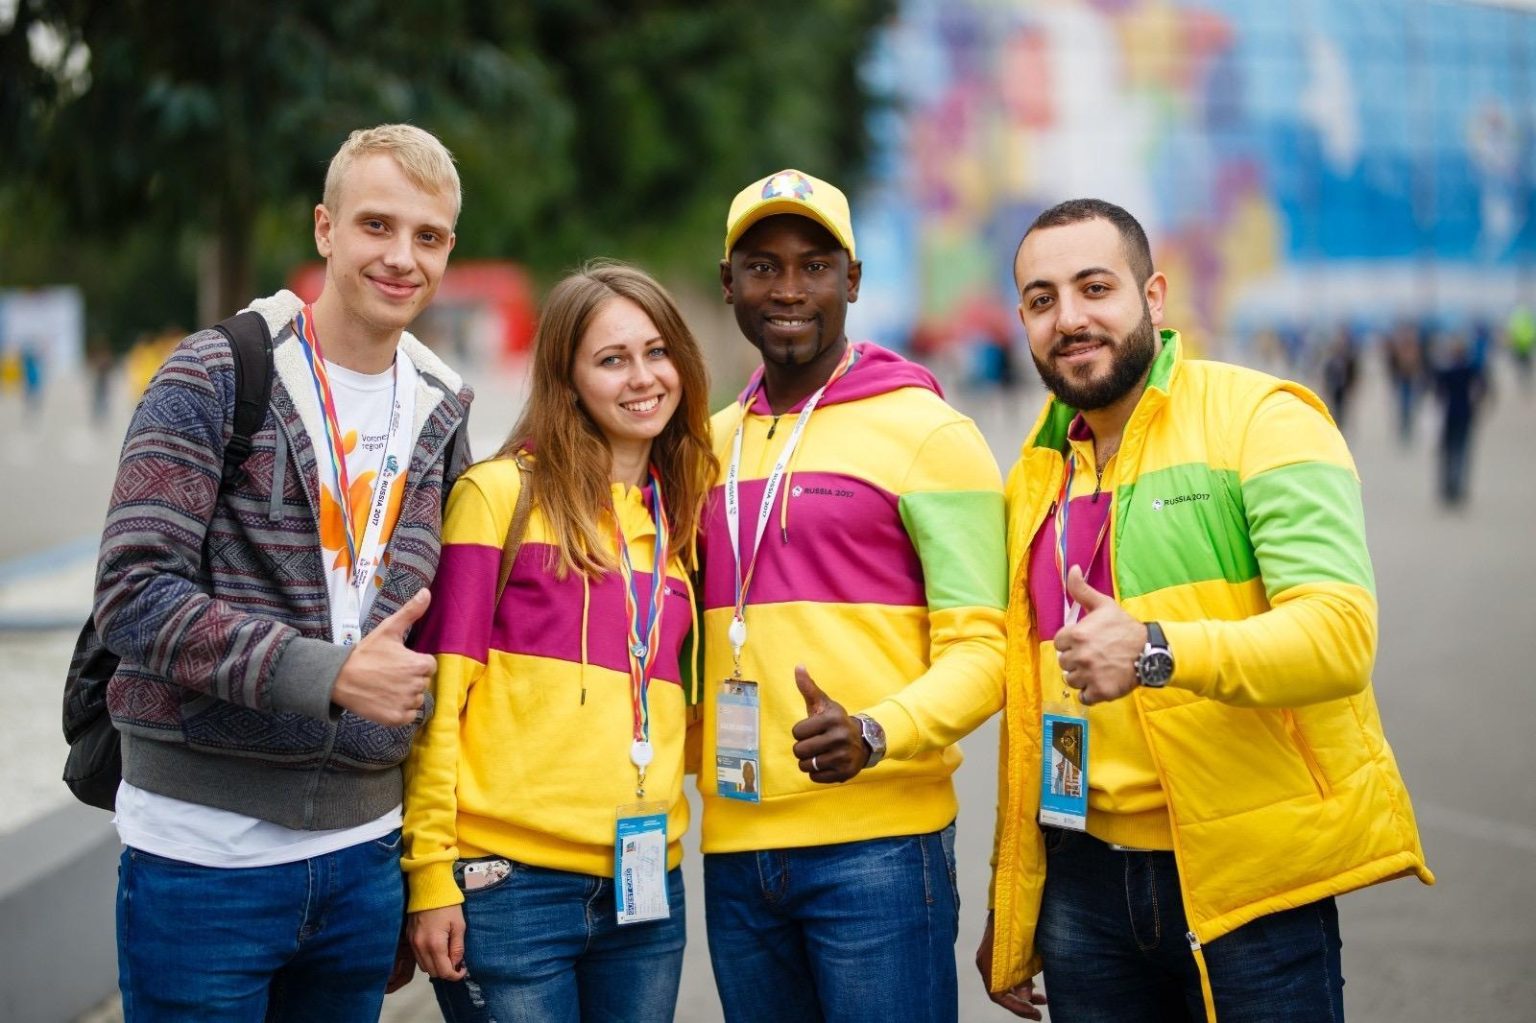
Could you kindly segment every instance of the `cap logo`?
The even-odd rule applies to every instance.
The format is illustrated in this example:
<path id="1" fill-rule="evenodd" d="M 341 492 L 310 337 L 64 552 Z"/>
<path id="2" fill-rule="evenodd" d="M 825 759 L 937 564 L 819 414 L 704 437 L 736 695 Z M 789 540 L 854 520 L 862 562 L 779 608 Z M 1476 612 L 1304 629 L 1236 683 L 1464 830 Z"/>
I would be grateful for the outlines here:
<path id="1" fill-rule="evenodd" d="M 796 172 L 780 172 L 766 181 L 762 190 L 762 199 L 784 198 L 804 201 L 810 196 L 813 190 L 809 181 L 802 175 Z"/>

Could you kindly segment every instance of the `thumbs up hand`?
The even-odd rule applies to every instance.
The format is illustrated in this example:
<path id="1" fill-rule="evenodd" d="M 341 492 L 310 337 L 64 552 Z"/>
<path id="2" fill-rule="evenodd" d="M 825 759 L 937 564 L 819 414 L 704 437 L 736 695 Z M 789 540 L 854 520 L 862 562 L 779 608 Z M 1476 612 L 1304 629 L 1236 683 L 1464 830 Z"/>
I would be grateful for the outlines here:
<path id="1" fill-rule="evenodd" d="M 1123 610 L 1112 597 L 1093 588 L 1086 580 L 1080 567 L 1072 566 L 1067 577 L 1067 596 L 1081 608 L 1081 617 L 1056 633 L 1054 644 L 1066 684 L 1081 691 L 1081 702 L 1086 705 L 1122 698 L 1138 686 L 1135 664 L 1146 643 L 1146 626 Z"/>
<path id="2" fill-rule="evenodd" d="M 795 669 L 796 684 L 806 704 L 806 717 L 793 727 L 792 734 L 797 741 L 792 752 L 799 759 L 799 768 L 817 783 L 837 783 L 851 780 L 867 763 L 870 753 L 863 740 L 861 731 L 842 706 L 823 692 L 802 664 Z"/>
<path id="3" fill-rule="evenodd" d="M 430 602 L 430 593 L 424 588 L 361 640 L 352 648 L 334 684 L 331 696 L 332 702 L 364 718 L 386 726 L 397 727 L 418 723 L 425 706 L 425 695 L 437 664 L 432 656 L 412 651 L 405 646 L 405 639 L 412 625 L 423 616 Z"/>

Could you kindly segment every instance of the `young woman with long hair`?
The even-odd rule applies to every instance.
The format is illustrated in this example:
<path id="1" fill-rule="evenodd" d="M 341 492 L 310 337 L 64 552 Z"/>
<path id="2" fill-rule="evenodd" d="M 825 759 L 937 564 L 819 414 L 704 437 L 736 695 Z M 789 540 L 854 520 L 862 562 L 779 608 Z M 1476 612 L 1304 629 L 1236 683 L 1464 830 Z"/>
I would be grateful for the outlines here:
<path id="1" fill-rule="evenodd" d="M 700 349 L 667 292 L 638 268 L 603 261 L 565 278 L 550 293 L 535 340 L 531 393 L 520 421 L 495 457 L 472 468 L 455 485 L 445 514 L 442 559 L 415 646 L 438 657 L 431 715 L 406 765 L 404 869 L 409 883 L 409 936 L 417 961 L 435 980 L 447 1019 L 464 992 L 441 982 L 468 978 L 470 994 L 500 1023 L 580 1019 L 671 1020 L 685 945 L 680 839 L 689 819 L 681 789 L 692 670 L 683 651 L 696 617 L 690 577 L 701 507 L 718 468 L 708 438 L 708 381 Z"/>

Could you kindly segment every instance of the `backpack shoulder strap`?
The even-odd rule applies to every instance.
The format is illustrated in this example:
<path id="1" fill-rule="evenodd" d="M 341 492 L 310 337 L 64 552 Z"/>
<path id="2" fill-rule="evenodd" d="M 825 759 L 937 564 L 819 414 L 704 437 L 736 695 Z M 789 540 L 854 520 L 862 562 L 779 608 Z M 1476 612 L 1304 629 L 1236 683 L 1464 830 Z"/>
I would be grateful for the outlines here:
<path id="1" fill-rule="evenodd" d="M 247 311 L 228 318 L 214 326 L 229 339 L 234 361 L 236 397 L 232 436 L 225 450 L 222 479 L 226 482 L 238 471 L 251 451 L 253 435 L 260 429 L 270 400 L 273 372 L 273 355 L 272 340 L 265 319 L 258 313 Z"/>
<path id="2" fill-rule="evenodd" d="M 519 476 L 519 492 L 515 502 L 514 511 L 502 549 L 496 592 L 496 604 L 499 604 L 525 535 L 532 508 L 532 487 L 531 472 L 520 457 L 514 456 Z"/>

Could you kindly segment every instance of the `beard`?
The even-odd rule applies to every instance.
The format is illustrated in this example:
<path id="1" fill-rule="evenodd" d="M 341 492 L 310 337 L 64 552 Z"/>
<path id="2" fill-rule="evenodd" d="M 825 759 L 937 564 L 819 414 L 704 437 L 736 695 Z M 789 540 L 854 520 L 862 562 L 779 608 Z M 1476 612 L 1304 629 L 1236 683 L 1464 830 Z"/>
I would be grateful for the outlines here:
<path id="1" fill-rule="evenodd" d="M 1071 338 L 1058 338 L 1050 354 L 1051 359 L 1067 345 L 1089 340 L 1097 341 L 1110 347 L 1114 357 L 1108 371 L 1102 378 L 1080 380 L 1065 372 L 1058 372 L 1051 361 L 1044 361 L 1032 354 L 1038 373 L 1046 386 L 1063 403 L 1080 411 L 1095 411 L 1112 405 L 1123 397 L 1141 381 L 1157 352 L 1157 333 L 1150 319 L 1149 311 L 1144 303 L 1143 319 L 1128 335 L 1118 340 L 1103 334 L 1075 335 Z"/>
<path id="2" fill-rule="evenodd" d="M 814 318 L 814 340 L 810 346 L 797 349 L 771 339 L 766 326 L 758 326 L 753 335 L 757 347 L 765 360 L 786 367 L 798 366 L 813 362 L 827 350 L 825 325 L 819 316 Z"/>

